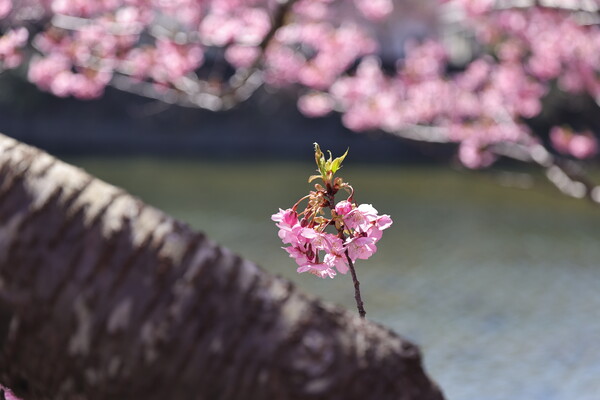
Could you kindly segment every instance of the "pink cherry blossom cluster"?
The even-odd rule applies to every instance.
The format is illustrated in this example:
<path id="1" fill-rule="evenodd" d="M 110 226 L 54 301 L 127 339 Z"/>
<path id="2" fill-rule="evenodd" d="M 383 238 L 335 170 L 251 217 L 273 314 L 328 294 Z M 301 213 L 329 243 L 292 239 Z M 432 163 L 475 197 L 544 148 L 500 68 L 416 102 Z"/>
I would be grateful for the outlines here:
<path id="1" fill-rule="evenodd" d="M 392 0 L 355 0 L 355 3 L 358 9 L 366 18 L 374 21 L 378 21 L 386 18 L 392 13 L 393 9 L 393 5 Z"/>
<path id="2" fill-rule="evenodd" d="M 154 7 L 150 2 L 138 4 L 134 1 L 115 1 L 92 2 L 79 0 L 61 2 L 55 1 L 51 3 L 51 9 L 58 14 L 58 25 L 38 34 L 33 41 L 34 47 L 40 53 L 33 57 L 29 65 L 28 78 L 42 89 L 49 91 L 58 96 L 73 96 L 81 98 L 92 98 L 100 96 L 116 72 L 138 81 L 149 80 L 160 85 L 176 84 L 203 62 L 203 48 L 197 43 L 178 43 L 177 37 L 171 39 L 167 34 L 157 37 L 152 44 L 142 44 L 142 37 L 156 22 L 157 18 L 165 18 L 174 13 L 175 2 L 160 2 L 161 7 Z M 185 10 L 198 2 L 176 2 Z M 61 18 L 75 25 L 69 29 L 61 27 Z"/>
<path id="3" fill-rule="evenodd" d="M 445 67 L 445 51 L 438 42 L 429 41 L 412 49 L 394 77 L 384 74 L 376 58 L 364 58 L 353 75 L 345 76 L 337 80 L 327 91 L 312 91 L 299 99 L 299 108 L 308 115 L 320 116 L 334 109 L 341 110 L 343 123 L 350 129 L 358 131 L 377 129 L 393 132 L 398 132 L 416 125 L 435 125 L 445 127 L 446 141 L 460 143 L 459 156 L 465 166 L 476 168 L 489 165 L 495 160 L 495 155 L 486 150 L 493 144 L 507 141 L 529 145 L 535 143 L 528 129 L 519 120 L 537 115 L 541 109 L 541 98 L 546 90 L 543 85 L 526 75 L 518 63 L 497 64 L 486 58 L 477 59 L 464 71 L 450 78 L 443 75 Z"/>
<path id="4" fill-rule="evenodd" d="M 23 55 L 22 50 L 25 46 L 29 37 L 29 33 L 27 29 L 23 27 L 11 27 L 3 33 L 0 30 L 0 71 L 7 69 L 12 69 L 18 67 L 23 62 Z M 0 0 L 0 20 L 7 19 L 13 10 L 13 0 Z"/>
<path id="5" fill-rule="evenodd" d="M 10 69 L 18 67 L 21 63 L 23 59 L 22 49 L 26 44 L 29 35 L 27 29 L 22 27 L 20 28 L 12 29 L 8 31 L 2 36 L 0 36 L 0 69 Z M 0 15 L 2 10 L 0 8 Z M 1 3 L 0 7 L 2 7 Z"/>
<path id="6" fill-rule="evenodd" d="M 340 178 L 333 178 L 334 173 L 338 170 L 345 155 L 335 160 L 326 160 L 315 143 L 317 165 L 321 174 L 310 178 L 321 178 L 325 186 L 316 183 L 314 190 L 289 209 L 281 209 L 271 217 L 279 229 L 278 236 L 288 246 L 283 248 L 297 264 L 299 273 L 308 272 L 322 278 L 328 277 L 333 278 L 337 272 L 346 274 L 357 259 L 368 260 L 377 250 L 376 243 L 382 238 L 382 231 L 391 226 L 393 220 L 387 215 L 379 215 L 376 209 L 370 204 L 357 205 L 353 200 L 354 189 Z M 335 204 L 335 194 L 342 189 L 351 194 L 348 198 Z M 298 213 L 298 204 L 307 198 L 307 207 Z M 327 232 L 327 229 L 335 230 L 335 233 Z M 330 218 L 325 217 L 326 211 L 330 214 Z"/>
<path id="7" fill-rule="evenodd" d="M 550 132 L 550 139 L 554 148 L 558 150 L 560 153 L 569 155 L 579 159 L 586 159 L 595 156 L 598 152 L 598 142 L 596 138 L 589 130 L 584 132 L 576 133 L 569 128 L 554 126 Z"/>
<path id="8" fill-rule="evenodd" d="M 101 96 L 106 86 L 113 83 L 121 89 L 132 88 L 142 83 L 155 87 L 137 91 L 159 97 L 170 88 L 193 100 L 202 90 L 217 91 L 222 84 L 211 75 L 210 82 L 203 82 L 196 71 L 203 65 L 206 51 L 222 48 L 223 59 L 236 69 L 250 68 L 263 55 L 263 79 L 275 85 L 300 83 L 324 87 L 365 52 L 363 41 L 374 50 L 373 41 L 353 24 L 327 22 L 334 2 L 327 0 L 288 0 L 295 7 L 286 14 L 283 26 L 294 26 L 287 34 L 272 35 L 268 47 L 261 43 L 271 28 L 271 15 L 287 1 L 264 0 L 178 0 L 153 1 L 131 0 L 28 0 L 18 3 L 0 0 L 0 12 L 4 15 L 27 15 L 27 19 L 11 18 L 14 25 L 47 20 L 51 23 L 31 40 L 36 53 L 28 64 L 27 78 L 40 88 L 56 95 L 89 98 Z M 389 11 L 389 0 L 381 0 L 366 12 L 378 19 Z M 14 68 L 20 61 L 20 53 L 7 52 L 5 68 Z M 310 50 L 310 57 L 296 50 L 301 47 Z M 365 9 L 364 2 L 357 1 L 356 5 L 361 10 Z"/>
<path id="9" fill-rule="evenodd" d="M 494 150 L 497 144 L 511 143 L 528 148 L 533 148 L 542 142 L 527 126 L 525 121 L 540 114 L 542 110 L 542 101 L 556 81 L 561 90 L 577 93 L 584 91 L 600 99 L 600 26 L 580 21 L 576 12 L 561 7 L 520 6 L 496 8 L 501 2 L 482 0 L 441 1 L 463 9 L 468 18 L 465 22 L 466 29 L 472 29 L 485 50 L 459 72 L 449 74 L 447 51 L 440 41 L 427 40 L 418 45 L 409 44 L 406 55 L 393 75 L 384 73 L 378 60 L 373 57 L 363 57 L 354 74 L 343 74 L 324 90 L 316 86 L 298 99 L 299 109 L 308 116 L 320 116 L 334 110 L 341 111 L 343 123 L 352 130 L 361 131 L 378 129 L 399 134 L 414 127 L 434 125 L 444 129 L 437 132 L 444 134 L 432 140 L 458 143 L 458 158 L 466 167 L 477 168 L 489 166 L 499 157 Z M 592 134 L 574 136 L 574 144 L 579 150 L 565 152 L 565 147 L 554 147 L 558 152 L 570 154 L 578 158 L 586 158 L 596 153 Z M 552 139 L 551 143 L 560 146 L 560 142 Z"/>
<path id="10" fill-rule="evenodd" d="M 391 218 L 387 215 L 378 215 L 377 210 L 368 204 L 357 205 L 347 200 L 339 202 L 335 207 L 333 217 L 344 234 L 345 239 L 341 238 L 339 234 L 334 234 L 323 231 L 326 227 L 332 224 L 331 220 L 323 219 L 317 224 L 304 218 L 299 219 L 297 212 L 292 209 L 281 210 L 271 217 L 279 229 L 278 234 L 283 243 L 290 245 L 284 248 L 298 265 L 297 272 L 301 273 L 308 272 L 323 278 L 328 277 L 332 278 L 336 275 L 336 271 L 346 275 L 348 271 L 348 259 L 354 262 L 358 259 L 369 259 L 377 250 L 376 244 L 382 236 L 382 231 L 392 224 Z"/>
<path id="11" fill-rule="evenodd" d="M 265 64 L 266 81 L 276 86 L 280 86 L 299 83 L 310 88 L 325 89 L 329 87 L 360 57 L 374 52 L 377 48 L 376 42 L 368 35 L 366 31 L 356 24 L 348 23 L 338 26 L 330 22 L 322 21 L 312 21 L 304 17 L 297 22 L 288 24 L 279 30 L 276 37 L 276 42 L 267 50 Z"/>
<path id="12" fill-rule="evenodd" d="M 600 29 L 597 24 L 590 24 L 578 18 L 578 14 L 564 9 L 556 8 L 530 7 L 532 8 L 499 10 L 488 13 L 471 21 L 481 42 L 494 46 L 501 61 L 522 63 L 527 73 L 543 82 L 556 79 L 561 89 L 571 92 L 588 92 L 593 96 L 600 96 L 600 81 L 597 76 L 600 69 Z"/>
<path id="13" fill-rule="evenodd" d="M 131 84 L 146 82 L 157 85 L 156 89 L 167 87 L 189 94 L 201 87 L 213 85 L 197 85 L 199 78 L 195 71 L 203 65 L 206 51 L 222 47 L 224 58 L 235 69 L 247 68 L 254 64 L 264 50 L 263 75 L 266 82 L 279 86 L 299 83 L 306 86 L 324 89 L 328 86 L 361 56 L 376 51 L 376 41 L 355 22 L 331 19 L 339 5 L 330 0 L 288 0 L 293 6 L 266 49 L 260 47 L 272 26 L 271 15 L 286 1 L 266 0 L 168 0 L 160 1 L 126 0 L 28 0 L 22 3 L 0 0 L 0 15 L 33 15 L 29 11 L 37 6 L 39 20 L 51 20 L 50 24 L 33 38 L 32 43 L 36 53 L 29 64 L 28 79 L 43 89 L 59 96 L 72 96 L 86 98 L 101 96 L 105 87 L 111 83 L 115 75 L 131 79 Z M 392 8 L 390 0 L 367 1 L 356 0 L 356 10 L 368 18 L 379 19 L 390 13 Z M 11 22 L 16 25 L 32 21 L 16 19 Z M 4 67 L 15 67 L 17 58 L 12 55 L 11 64 Z"/>
<path id="14" fill-rule="evenodd" d="M 473 67 L 483 70 L 474 75 L 485 75 L 484 84 L 492 101 L 479 101 L 481 109 L 475 113 L 479 121 L 483 117 L 497 126 L 505 126 L 504 132 L 513 132 L 507 136 L 489 134 L 485 128 L 474 135 L 468 132 L 473 121 L 463 120 L 452 128 L 463 137 L 459 154 L 466 165 L 476 167 L 489 165 L 495 156 L 486 149 L 489 143 L 512 142 L 528 145 L 539 145 L 540 141 L 532 135 L 522 122 L 524 118 L 536 117 L 542 110 L 542 99 L 554 84 L 564 92 L 579 93 L 585 92 L 595 99 L 600 97 L 600 26 L 586 22 L 592 14 L 579 12 L 577 2 L 561 1 L 537 2 L 537 6 L 527 7 L 505 4 L 505 9 L 498 8 L 498 2 L 490 1 L 460 0 L 470 18 L 468 23 L 475 31 L 480 42 L 494 51 L 497 61 L 486 60 L 487 67 L 482 69 L 480 58 L 471 64 L 465 74 L 473 73 Z M 597 152 L 596 138 L 589 130 L 582 134 L 573 134 L 570 130 L 556 127 L 551 130 L 550 142 L 557 152 L 582 159 L 594 156 Z M 473 137 L 485 138 L 480 145 L 470 146 Z M 504 115 L 489 115 L 500 109 Z M 600 2 L 594 1 L 597 8 Z M 472 156 L 476 151 L 479 157 Z"/>

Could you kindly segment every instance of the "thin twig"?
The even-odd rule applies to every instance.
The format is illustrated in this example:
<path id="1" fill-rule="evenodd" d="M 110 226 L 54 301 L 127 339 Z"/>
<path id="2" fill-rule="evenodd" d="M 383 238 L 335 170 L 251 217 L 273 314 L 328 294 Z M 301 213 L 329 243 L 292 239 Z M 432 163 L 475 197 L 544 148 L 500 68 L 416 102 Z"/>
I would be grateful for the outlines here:
<path id="1" fill-rule="evenodd" d="M 355 298 L 357 305 L 358 311 L 361 318 L 365 318 L 366 314 L 361 296 L 360 289 L 360 283 L 357 277 L 355 269 L 352 261 L 349 256 L 348 250 L 346 250 L 345 253 L 349 266 L 354 284 L 355 292 Z"/>

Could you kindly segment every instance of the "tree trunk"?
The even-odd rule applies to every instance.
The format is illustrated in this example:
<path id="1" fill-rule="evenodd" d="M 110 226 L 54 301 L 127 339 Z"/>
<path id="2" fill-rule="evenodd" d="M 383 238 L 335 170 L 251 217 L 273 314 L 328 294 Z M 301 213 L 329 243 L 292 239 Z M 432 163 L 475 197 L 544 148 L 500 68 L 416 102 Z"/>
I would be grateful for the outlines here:
<path id="1" fill-rule="evenodd" d="M 0 135 L 0 381 L 24 399 L 345 399 L 442 399 L 441 393 L 424 373 L 418 348 L 387 329 L 304 294 L 287 281 L 274 277 L 136 198 L 38 150 Z"/>

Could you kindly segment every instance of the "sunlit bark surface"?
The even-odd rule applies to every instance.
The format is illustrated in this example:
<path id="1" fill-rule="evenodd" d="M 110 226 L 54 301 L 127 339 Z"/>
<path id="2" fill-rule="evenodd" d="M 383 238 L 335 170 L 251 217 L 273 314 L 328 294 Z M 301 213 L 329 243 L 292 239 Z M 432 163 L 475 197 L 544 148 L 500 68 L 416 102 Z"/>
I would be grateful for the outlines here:
<path id="1" fill-rule="evenodd" d="M 440 392 L 424 373 L 418 348 L 384 328 L 348 312 L 305 295 L 288 282 L 272 276 L 168 216 L 124 192 L 38 150 L 0 135 L 0 381 L 24 399 L 399 399 L 443 399 Z"/>

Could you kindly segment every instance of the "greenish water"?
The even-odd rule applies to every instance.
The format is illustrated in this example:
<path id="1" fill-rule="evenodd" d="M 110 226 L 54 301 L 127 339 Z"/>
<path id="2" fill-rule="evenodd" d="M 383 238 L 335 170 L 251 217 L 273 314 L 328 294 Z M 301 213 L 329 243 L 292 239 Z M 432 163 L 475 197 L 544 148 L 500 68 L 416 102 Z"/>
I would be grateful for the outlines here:
<path id="1" fill-rule="evenodd" d="M 600 398 L 600 245 L 600 210 L 582 201 L 565 198 L 540 178 L 530 190 L 502 187 L 492 175 L 452 171 L 443 169 L 390 166 L 359 166 L 348 164 L 340 174 L 357 189 L 356 199 L 392 216 L 395 224 L 385 233 L 376 256 L 357 265 L 368 317 L 389 326 L 421 346 L 428 371 L 451 400 L 596 400 Z M 235 164 L 139 159 L 70 159 L 98 177 L 123 188 L 206 233 L 214 239 L 271 271 L 295 281 L 302 289 L 355 311 L 351 277 L 338 275 L 335 280 L 321 280 L 309 274 L 296 275 L 294 263 L 281 248 L 270 214 L 290 206 L 310 188 L 306 181 L 314 168 L 311 164 L 286 163 Z"/>

